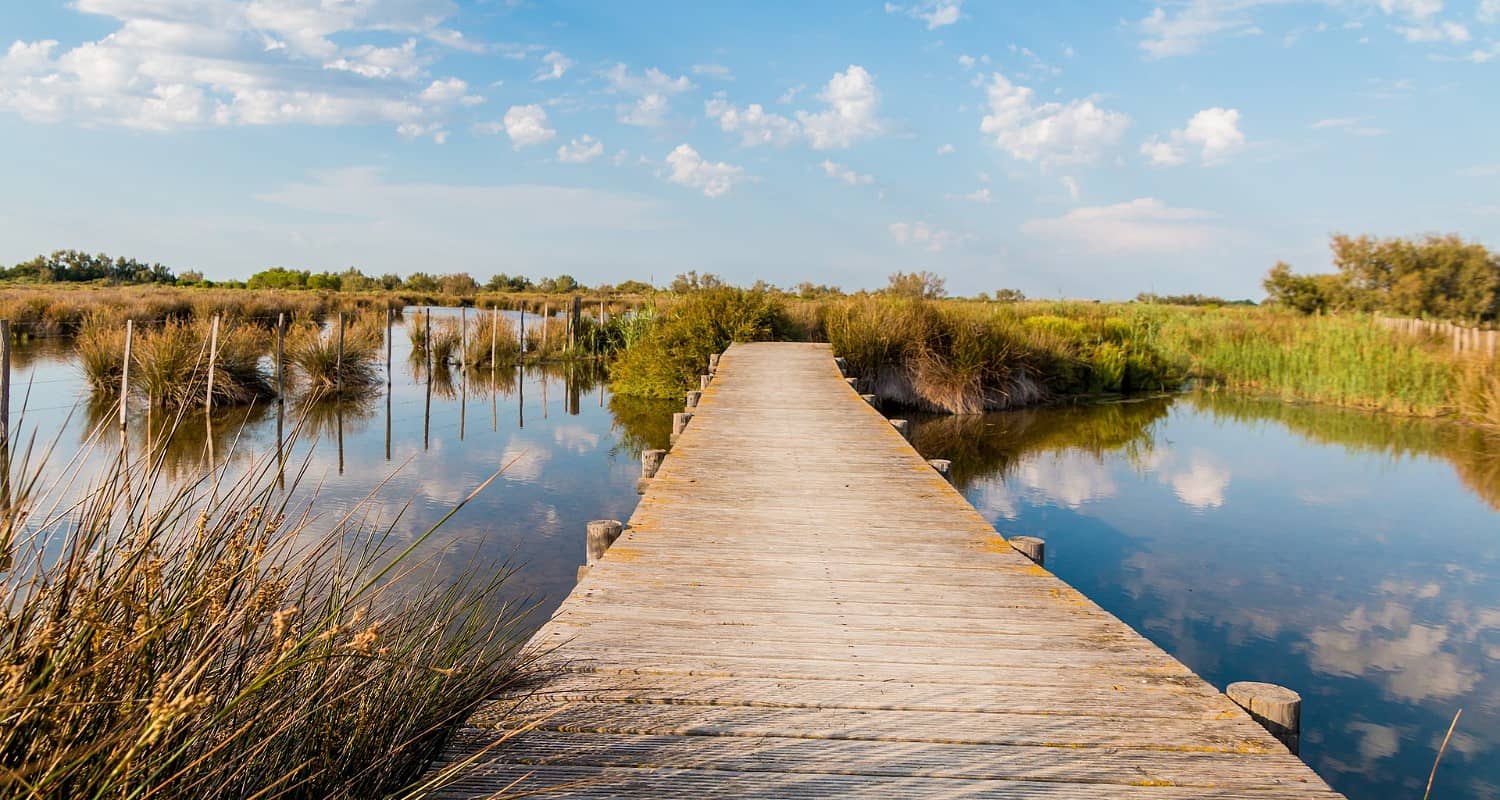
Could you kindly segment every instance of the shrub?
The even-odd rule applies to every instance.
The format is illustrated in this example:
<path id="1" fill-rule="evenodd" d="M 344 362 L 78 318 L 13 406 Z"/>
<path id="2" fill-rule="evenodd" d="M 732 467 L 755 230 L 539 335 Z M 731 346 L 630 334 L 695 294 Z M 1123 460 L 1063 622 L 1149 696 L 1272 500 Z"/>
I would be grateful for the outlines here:
<path id="1" fill-rule="evenodd" d="M 698 378 L 712 353 L 720 353 L 733 342 L 758 341 L 778 338 L 788 331 L 788 323 L 781 301 L 772 294 L 727 287 L 696 289 L 680 297 L 663 313 L 652 317 L 647 330 L 633 345 L 624 350 L 612 367 L 612 386 L 617 393 L 647 397 L 673 398 L 698 385 Z"/>

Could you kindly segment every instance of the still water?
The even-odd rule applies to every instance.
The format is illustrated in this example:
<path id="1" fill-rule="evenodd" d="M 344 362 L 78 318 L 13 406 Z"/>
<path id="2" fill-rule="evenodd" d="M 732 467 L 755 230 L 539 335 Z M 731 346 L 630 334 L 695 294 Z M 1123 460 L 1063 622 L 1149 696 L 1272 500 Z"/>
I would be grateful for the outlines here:
<path id="1" fill-rule="evenodd" d="M 1264 680 L 1297 689 L 1304 697 L 1302 755 L 1333 786 L 1354 798 L 1421 797 L 1438 746 L 1457 708 L 1464 711 L 1433 788 L 1433 798 L 1500 797 L 1500 483 L 1500 442 L 1455 425 L 1204 394 L 1078 408 L 917 420 L 912 441 L 929 458 L 952 458 L 954 482 L 1002 533 L 1044 537 L 1049 569 L 1221 688 L 1235 680 Z"/>
<path id="2" fill-rule="evenodd" d="M 1233 680 L 1264 680 L 1290 686 L 1304 695 L 1303 755 L 1332 785 L 1354 798 L 1420 797 L 1436 748 L 1455 710 L 1464 712 L 1438 776 L 1434 798 L 1500 797 L 1500 443 L 1457 425 L 1202 395 L 1085 407 L 914 421 L 912 440 L 927 457 L 953 459 L 953 481 L 1003 533 L 1045 537 L 1049 568 L 1221 688 Z M 676 401 L 646 402 L 611 396 L 598 369 L 582 365 L 471 372 L 436 370 L 430 384 L 398 327 L 391 390 L 362 403 L 314 408 L 292 460 L 308 459 L 302 488 L 320 518 L 332 520 L 376 491 L 381 502 L 398 540 L 418 536 L 502 465 L 503 476 L 455 516 L 422 554 L 441 574 L 480 561 L 516 566 L 511 595 L 534 602 L 539 623 L 573 587 L 588 519 L 627 519 L 635 506 L 640 449 L 665 446 Z M 66 343 L 44 342 L 16 348 L 13 407 L 28 406 L 18 436 L 57 442 L 60 458 L 71 458 L 110 410 L 92 403 Z M 275 448 L 278 420 L 274 406 L 189 419 L 168 452 L 174 474 L 198 477 L 212 458 L 233 470 Z M 140 449 L 152 428 L 139 412 L 131 418 L 131 447 Z M 291 407 L 280 423 L 288 429 L 302 413 Z"/>

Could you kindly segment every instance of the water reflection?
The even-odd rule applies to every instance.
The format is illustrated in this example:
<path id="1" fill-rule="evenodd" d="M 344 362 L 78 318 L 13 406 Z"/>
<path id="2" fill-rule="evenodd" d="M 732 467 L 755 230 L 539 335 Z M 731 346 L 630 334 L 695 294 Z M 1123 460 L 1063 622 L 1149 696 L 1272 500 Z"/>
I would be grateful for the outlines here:
<path id="1" fill-rule="evenodd" d="M 1046 537 L 1049 568 L 1220 687 L 1233 680 L 1260 679 L 1293 686 L 1305 696 L 1303 756 L 1350 797 L 1420 796 L 1438 744 L 1456 707 L 1465 712 L 1440 772 L 1433 796 L 1493 796 L 1500 792 L 1500 763 L 1493 757 L 1500 731 L 1500 443 L 1472 429 L 1441 421 L 1404 419 L 1208 394 L 1110 405 L 916 421 L 911 439 L 927 457 L 952 459 L 954 481 L 1003 532 Z"/>

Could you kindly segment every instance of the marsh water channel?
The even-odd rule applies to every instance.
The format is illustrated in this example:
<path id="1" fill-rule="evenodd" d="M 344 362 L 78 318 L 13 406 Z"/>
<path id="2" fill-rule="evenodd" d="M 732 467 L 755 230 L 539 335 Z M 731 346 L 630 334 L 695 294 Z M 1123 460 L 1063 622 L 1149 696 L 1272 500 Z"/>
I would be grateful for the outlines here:
<path id="1" fill-rule="evenodd" d="M 1434 798 L 1492 797 L 1500 788 L 1500 442 L 1460 425 L 1193 393 L 1081 407 L 913 420 L 912 442 L 928 457 L 953 459 L 953 481 L 1002 533 L 1045 537 L 1048 568 L 1221 688 L 1233 680 L 1264 680 L 1293 687 L 1304 696 L 1302 756 L 1335 787 L 1354 798 L 1420 797 L 1438 744 L 1455 710 L 1464 711 L 1433 788 Z M 203 474 L 212 453 L 232 471 L 275 448 L 278 428 L 297 414 L 308 428 L 293 457 L 308 464 L 300 489 L 320 517 L 334 518 L 376 492 L 383 506 L 407 509 L 394 524 L 397 538 L 417 536 L 504 464 L 503 476 L 449 521 L 422 554 L 440 574 L 483 561 L 514 566 L 511 594 L 535 602 L 538 624 L 574 586 L 587 520 L 631 516 L 642 447 L 665 447 L 676 401 L 643 401 L 610 395 L 599 366 L 583 363 L 469 372 L 437 370 L 429 381 L 398 327 L 391 387 L 362 402 L 278 416 L 275 406 L 224 410 L 212 422 L 190 418 L 167 449 L 169 470 L 186 478 Z M 44 341 L 15 347 L 13 408 L 27 407 L 17 437 L 58 441 L 59 454 L 72 456 L 110 409 L 88 402 L 88 390 L 66 342 Z M 152 427 L 132 417 L 130 446 L 142 447 Z"/>

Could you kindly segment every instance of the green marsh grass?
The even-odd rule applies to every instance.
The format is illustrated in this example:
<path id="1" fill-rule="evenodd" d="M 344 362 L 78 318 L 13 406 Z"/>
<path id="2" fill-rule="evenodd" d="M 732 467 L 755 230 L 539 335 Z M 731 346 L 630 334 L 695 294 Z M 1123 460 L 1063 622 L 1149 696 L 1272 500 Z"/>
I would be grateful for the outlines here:
<path id="1" fill-rule="evenodd" d="M 204 404 L 207 390 L 211 333 L 209 320 L 183 321 L 173 320 L 154 328 L 137 330 L 133 344 L 130 384 L 132 392 L 141 395 L 154 407 L 175 410 Z M 269 337 L 264 330 L 250 326 L 229 324 L 221 327 L 214 362 L 213 402 L 217 406 L 245 405 L 274 396 L 274 388 L 262 358 L 268 348 Z"/>
<path id="2" fill-rule="evenodd" d="M 397 550 L 373 497 L 314 532 L 313 497 L 296 504 L 278 489 L 274 457 L 264 457 L 240 478 L 169 481 L 160 474 L 159 460 L 116 457 L 91 479 L 71 468 L 55 479 L 27 469 L 12 509 L 21 537 L 0 592 L 0 745 L 0 798 L 308 798 L 421 797 L 454 776 L 423 774 L 461 723 L 486 699 L 522 688 L 533 674 L 520 650 L 522 613 L 499 600 L 509 572 L 477 563 L 457 578 L 430 582 L 412 553 L 437 527 Z"/>
<path id="3" fill-rule="evenodd" d="M 617 393 L 644 397 L 680 398 L 685 391 L 695 388 L 711 354 L 720 353 L 732 343 L 787 338 L 791 330 L 782 299 L 770 293 L 725 287 L 692 292 L 679 296 L 663 311 L 629 324 L 634 342 L 623 349 L 612 366 L 612 385 Z"/>
<path id="4" fill-rule="evenodd" d="M 471 367 L 509 366 L 515 364 L 519 355 L 519 343 L 516 323 L 496 313 L 483 313 L 469 326 L 468 337 L 462 348 L 462 360 L 464 365 Z"/>
<path id="5" fill-rule="evenodd" d="M 313 400 L 329 398 L 340 399 L 364 397 L 381 384 L 383 375 L 384 320 L 373 315 L 366 315 L 345 323 L 341 358 L 336 318 L 326 329 L 313 323 L 296 328 L 286 343 L 286 360 L 295 372 L 305 391 L 305 399 Z"/>

